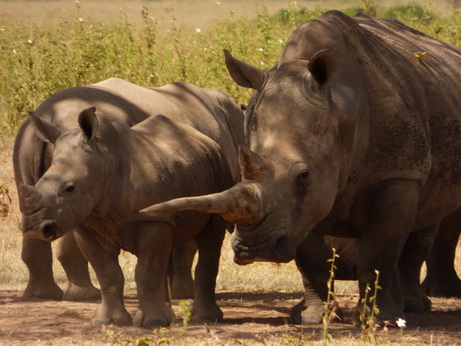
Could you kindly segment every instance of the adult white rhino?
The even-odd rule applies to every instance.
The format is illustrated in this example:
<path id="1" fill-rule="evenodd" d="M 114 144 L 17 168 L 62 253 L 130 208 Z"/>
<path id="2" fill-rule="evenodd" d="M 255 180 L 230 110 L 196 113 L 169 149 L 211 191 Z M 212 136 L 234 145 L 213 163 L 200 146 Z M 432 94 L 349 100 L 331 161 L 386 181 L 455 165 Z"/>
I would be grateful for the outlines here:
<path id="1" fill-rule="evenodd" d="M 243 115 L 236 103 L 220 91 L 200 88 L 187 83 L 172 83 L 160 88 L 145 88 L 120 80 L 112 80 L 65 92 L 32 114 L 31 138 L 38 137 L 52 149 L 44 173 L 30 183 L 19 173 L 31 170 L 17 170 L 23 217 L 22 229 L 26 240 L 54 241 L 75 229 L 75 237 L 80 248 L 92 265 L 100 283 L 103 301 L 93 320 L 94 324 L 129 324 L 133 321 L 123 305 L 123 275 L 117 260 L 121 248 L 137 255 L 136 280 L 138 288 L 139 310 L 134 320 L 137 324 L 147 327 L 170 324 L 173 310 L 164 304 L 165 292 L 165 277 L 172 248 L 194 239 L 199 251 L 199 259 L 196 269 L 195 295 L 193 313 L 196 318 L 215 321 L 223 316 L 215 301 L 214 290 L 221 244 L 228 224 L 220 217 L 187 212 L 166 218 L 146 217 L 138 214 L 138 210 L 153 203 L 176 197 L 221 191 L 235 184 L 240 178 L 237 160 L 237 147 L 243 140 Z M 76 127 L 64 128 L 57 126 L 59 120 L 66 116 L 75 119 Z M 106 113 L 97 112 L 98 108 L 80 109 L 86 103 L 104 109 Z M 47 119 L 50 109 L 58 113 L 53 123 Z M 23 157 L 18 147 L 17 159 Z"/>
<path id="2" fill-rule="evenodd" d="M 373 290 L 378 270 L 381 289 L 378 294 L 379 319 L 391 321 L 404 316 L 402 307 L 391 293 L 392 282 L 403 280 L 418 280 L 412 270 L 412 256 L 422 257 L 417 246 L 403 246 L 419 243 L 442 219 L 461 206 L 461 53 L 458 49 L 416 31 L 395 20 L 374 18 L 361 14 L 353 18 L 337 11 L 330 11 L 298 28 L 289 39 L 277 66 L 266 73 L 226 54 L 226 63 L 231 76 L 239 85 L 255 89 L 259 92 L 252 121 L 247 121 L 250 149 L 241 148 L 239 157 L 243 181 L 225 192 L 202 197 L 181 199 L 148 208 L 142 212 L 153 214 L 186 208 L 218 213 L 237 224 L 232 240 L 236 263 L 242 264 L 258 261 L 286 262 L 301 257 L 310 248 L 305 239 L 314 228 L 332 235 L 361 238 L 356 269 L 362 301 L 367 285 Z M 353 319 L 359 324 L 360 304 Z M 397 270 L 399 259 L 405 259 L 405 265 Z M 404 290 L 403 299 L 415 299 Z M 426 297 L 420 295 L 419 304 L 424 306 Z"/>

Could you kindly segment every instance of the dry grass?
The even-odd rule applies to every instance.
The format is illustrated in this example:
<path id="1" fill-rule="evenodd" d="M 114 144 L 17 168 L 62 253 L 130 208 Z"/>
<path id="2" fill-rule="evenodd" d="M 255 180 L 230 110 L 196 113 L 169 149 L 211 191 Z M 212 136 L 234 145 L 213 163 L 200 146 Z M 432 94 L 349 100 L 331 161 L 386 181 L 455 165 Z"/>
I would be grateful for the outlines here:
<path id="1" fill-rule="evenodd" d="M 105 21 L 109 18 L 118 18 L 121 13 L 127 18 L 129 22 L 142 23 L 141 9 L 145 7 L 149 9 L 149 13 L 158 21 L 160 28 L 169 29 L 171 20 L 175 20 L 182 29 L 186 30 L 205 29 L 208 25 L 233 17 L 255 18 L 263 7 L 267 9 L 267 13 L 271 15 L 282 9 L 286 9 L 290 3 L 296 3 L 301 7 L 311 10 L 320 8 L 324 10 L 333 9 L 343 10 L 353 7 L 363 7 L 364 1 L 360 0 L 312 0 L 308 1 L 280 0 L 167 0 L 148 1 L 106 0 L 101 1 L 91 0 L 80 0 L 82 17 L 92 22 Z M 11 0 L 9 1 L 0 1 L 0 23 L 9 24 L 19 21 L 32 22 L 42 26 L 58 25 L 63 18 L 69 20 L 78 14 L 74 1 L 43 1 Z M 461 2 L 446 0 L 439 1 L 427 0 L 383 0 L 385 1 L 373 1 L 378 8 L 388 8 L 393 6 L 410 5 L 415 4 L 420 6 L 435 7 L 442 13 L 451 13 L 453 4 Z"/>

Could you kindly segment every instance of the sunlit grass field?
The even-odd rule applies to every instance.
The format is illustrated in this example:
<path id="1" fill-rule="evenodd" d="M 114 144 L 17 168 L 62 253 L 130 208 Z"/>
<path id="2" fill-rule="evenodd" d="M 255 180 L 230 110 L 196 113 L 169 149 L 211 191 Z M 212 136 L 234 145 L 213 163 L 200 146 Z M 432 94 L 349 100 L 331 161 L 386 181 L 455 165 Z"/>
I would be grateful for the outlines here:
<path id="1" fill-rule="evenodd" d="M 351 15 L 365 9 L 378 16 L 399 18 L 412 27 L 457 46 L 461 46 L 461 14 L 447 2 L 411 1 L 375 1 L 379 6 L 370 1 L 217 1 L 191 0 L 187 1 L 109 1 L 105 2 L 89 1 L 48 2 L 44 1 L 0 1 L 0 46 L 0 208 L 0 284 L 7 285 L 25 286 L 28 276 L 25 266 L 20 259 L 21 237 L 18 228 L 20 220 L 11 164 L 12 144 L 17 129 L 25 118 L 28 110 L 32 110 L 53 93 L 64 88 L 92 83 L 111 77 L 122 78 L 141 85 L 158 86 L 174 81 L 183 80 L 205 87 L 222 89 L 243 105 L 248 101 L 251 91 L 239 87 L 231 81 L 224 66 L 222 49 L 228 49 L 239 59 L 267 70 L 275 64 L 289 35 L 300 24 L 319 15 L 327 9 L 340 9 Z M 218 289 L 269 289 L 289 291 L 298 291 L 302 289 L 300 277 L 295 265 L 256 264 L 241 268 L 232 262 L 232 253 L 227 240 L 223 252 L 222 263 L 218 281 Z M 128 285 L 133 287 L 134 257 L 124 253 L 121 258 Z M 56 280 L 62 285 L 66 278 L 60 266 L 55 265 Z M 353 282 L 343 290 L 354 289 Z"/>

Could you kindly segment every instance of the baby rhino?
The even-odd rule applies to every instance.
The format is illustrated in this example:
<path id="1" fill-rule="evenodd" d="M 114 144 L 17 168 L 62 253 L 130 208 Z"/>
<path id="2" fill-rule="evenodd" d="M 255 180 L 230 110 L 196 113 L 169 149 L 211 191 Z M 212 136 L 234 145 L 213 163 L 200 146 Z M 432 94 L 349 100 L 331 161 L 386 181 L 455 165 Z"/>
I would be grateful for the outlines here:
<path id="1" fill-rule="evenodd" d="M 171 307 L 165 302 L 167 269 L 172 248 L 194 239 L 200 253 L 195 275 L 193 315 L 195 319 L 213 321 L 221 319 L 222 313 L 215 300 L 215 285 L 221 246 L 228 223 L 219 216 L 187 211 L 156 217 L 143 215 L 137 212 L 150 205 L 181 196 L 201 195 L 221 191 L 232 186 L 234 182 L 228 161 L 236 160 L 236 156 L 227 158 L 222 152 L 236 153 L 236 147 L 224 148 L 194 128 L 174 121 L 163 115 L 154 115 L 132 127 L 113 121 L 93 107 L 82 111 L 78 117 L 79 127 L 64 132 L 46 120 L 31 114 L 37 133 L 42 139 L 55 145 L 51 165 L 35 186 L 22 183 L 20 189 L 25 198 L 23 214 L 23 232 L 25 238 L 52 241 L 77 228 L 75 236 L 79 246 L 95 270 L 102 292 L 102 302 L 93 319 L 93 325 L 110 324 L 128 325 L 133 323 L 133 319 L 124 307 L 123 295 L 124 277 L 118 261 L 119 250 L 129 251 L 138 257 L 135 271 L 139 308 L 134 317 L 134 323 L 143 327 L 165 326 L 170 324 L 174 316 Z"/>

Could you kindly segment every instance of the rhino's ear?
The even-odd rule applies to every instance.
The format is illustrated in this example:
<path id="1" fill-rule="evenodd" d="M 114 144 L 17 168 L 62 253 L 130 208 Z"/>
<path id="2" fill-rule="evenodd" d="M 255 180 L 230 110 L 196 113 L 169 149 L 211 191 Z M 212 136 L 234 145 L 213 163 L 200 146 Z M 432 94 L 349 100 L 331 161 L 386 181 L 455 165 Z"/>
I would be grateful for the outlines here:
<path id="1" fill-rule="evenodd" d="M 238 155 L 239 163 L 243 178 L 247 180 L 252 180 L 267 177 L 273 171 L 270 165 L 263 160 L 259 155 L 253 152 L 244 146 L 240 145 Z"/>
<path id="2" fill-rule="evenodd" d="M 236 59 L 232 56 L 230 52 L 224 49 L 225 61 L 226 66 L 231 77 L 237 84 L 243 87 L 252 88 L 256 90 L 260 91 L 265 76 L 265 72 L 254 67 L 246 63 Z"/>
<path id="3" fill-rule="evenodd" d="M 61 129 L 44 119 L 39 117 L 32 112 L 29 112 L 31 118 L 34 125 L 35 131 L 39 138 L 44 141 L 50 143 L 54 144 L 59 137 L 62 133 Z"/>
<path id="4" fill-rule="evenodd" d="M 90 108 L 86 109 L 81 112 L 78 117 L 78 123 L 86 139 L 90 141 L 94 138 L 99 129 L 99 125 L 98 120 L 96 114 L 96 110 L 95 106 Z"/>
<path id="5" fill-rule="evenodd" d="M 309 61 L 308 66 L 309 71 L 313 77 L 313 81 L 317 89 L 330 85 L 334 81 L 338 74 L 340 67 L 340 61 L 336 49 L 325 49 L 327 50 L 322 50 L 314 54 Z"/>

